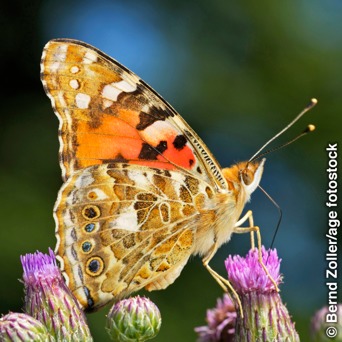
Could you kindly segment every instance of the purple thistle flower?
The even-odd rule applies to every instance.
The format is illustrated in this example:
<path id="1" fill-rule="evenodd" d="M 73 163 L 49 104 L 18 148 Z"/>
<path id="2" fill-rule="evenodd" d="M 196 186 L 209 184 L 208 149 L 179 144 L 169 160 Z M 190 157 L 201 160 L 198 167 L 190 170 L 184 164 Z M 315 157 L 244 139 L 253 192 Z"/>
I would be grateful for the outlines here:
<path id="1" fill-rule="evenodd" d="M 66 285 L 59 269 L 57 265 L 55 256 L 52 250 L 49 248 L 49 255 L 38 252 L 31 254 L 27 254 L 21 257 L 24 272 L 23 277 L 25 288 L 25 311 L 30 315 L 44 324 L 50 333 L 56 340 L 71 341 L 77 340 L 88 341 L 93 341 L 86 321 L 84 313 Z"/>
<path id="2" fill-rule="evenodd" d="M 282 302 L 281 298 L 272 281 L 260 264 L 258 250 L 254 249 L 249 252 L 245 258 L 238 256 L 229 256 L 225 262 L 229 279 L 240 298 L 243 310 L 243 317 L 241 317 L 240 310 L 237 311 L 236 330 L 236 341 L 247 342 L 258 341 L 262 342 L 271 341 L 299 341 L 299 338 L 286 307 Z M 262 251 L 262 259 L 270 275 L 278 285 L 282 278 L 280 274 L 280 260 L 275 249 L 266 251 L 263 246 Z"/>
<path id="3" fill-rule="evenodd" d="M 14 341 L 19 342 L 32 341 L 43 342 L 54 341 L 54 339 L 48 332 L 46 328 L 42 323 L 30 316 L 26 314 L 20 313 L 11 313 L 10 313 L 0 318 L 0 341 L 7 342 L 12 342 Z"/>
<path id="4" fill-rule="evenodd" d="M 235 330 L 236 316 L 237 316 L 234 305 L 228 294 L 224 294 L 223 298 L 217 300 L 217 304 L 215 308 L 207 310 L 207 317 L 206 315 L 207 326 L 196 327 L 195 331 L 198 335 L 198 342 L 215 342 L 224 341 L 229 342 L 234 340 Z"/>
<path id="5" fill-rule="evenodd" d="M 257 291 L 260 293 L 267 293 L 275 291 L 274 285 L 270 278 L 260 264 L 259 259 L 258 249 L 251 249 L 245 258 L 237 255 L 228 257 L 225 262 L 225 265 L 228 273 L 228 277 L 234 288 L 239 293 L 247 293 Z M 262 258 L 263 262 L 267 268 L 270 275 L 275 281 L 278 286 L 282 279 L 280 272 L 280 265 L 281 259 L 279 259 L 276 250 L 272 250 L 266 251 L 264 247 L 262 247 Z"/>
<path id="6" fill-rule="evenodd" d="M 119 342 L 144 341 L 154 338 L 159 332 L 161 324 L 161 318 L 159 309 L 152 301 L 144 297 L 137 296 L 121 300 L 114 304 L 107 317 L 107 330 L 112 340 Z"/>

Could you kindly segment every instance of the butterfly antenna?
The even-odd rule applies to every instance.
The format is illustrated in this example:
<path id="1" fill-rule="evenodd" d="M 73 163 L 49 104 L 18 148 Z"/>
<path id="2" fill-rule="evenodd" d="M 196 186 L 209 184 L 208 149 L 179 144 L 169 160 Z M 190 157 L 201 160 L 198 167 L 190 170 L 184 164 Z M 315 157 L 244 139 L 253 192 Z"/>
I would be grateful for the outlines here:
<path id="1" fill-rule="evenodd" d="M 251 162 L 264 156 L 268 154 L 278 150 L 286 146 L 291 144 L 295 141 L 307 134 L 314 131 L 315 130 L 315 126 L 311 124 L 310 124 L 297 136 L 291 140 L 281 145 L 274 148 L 268 150 L 258 155 L 257 155 L 252 159 L 248 162 Z"/>
<path id="2" fill-rule="evenodd" d="M 260 189 L 273 204 L 274 204 L 278 211 L 279 215 L 279 217 L 275 231 L 272 239 L 270 248 L 272 249 L 275 241 L 276 236 L 278 232 L 282 219 L 282 211 L 280 207 L 274 199 L 267 193 L 265 189 L 263 189 L 259 184 L 258 186 Z M 266 262 L 267 264 L 267 261 Z"/>
<path id="3" fill-rule="evenodd" d="M 296 122 L 307 112 L 314 107 L 317 103 L 317 99 L 313 98 L 312 98 L 309 103 L 291 122 L 279 132 L 264 144 L 249 160 L 249 162 L 251 162 L 259 158 L 264 155 L 279 149 L 290 144 L 296 140 L 310 132 L 311 132 L 315 129 L 315 125 L 308 125 L 308 126 L 300 135 L 288 142 L 280 146 L 270 150 L 262 154 L 260 154 L 261 151 L 272 142 L 286 131 Z"/>

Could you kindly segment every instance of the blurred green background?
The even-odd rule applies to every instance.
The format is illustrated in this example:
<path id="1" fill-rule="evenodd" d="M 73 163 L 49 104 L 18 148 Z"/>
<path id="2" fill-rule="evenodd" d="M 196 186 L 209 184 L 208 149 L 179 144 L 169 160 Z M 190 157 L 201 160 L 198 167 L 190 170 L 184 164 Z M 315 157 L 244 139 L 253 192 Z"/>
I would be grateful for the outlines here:
<path id="1" fill-rule="evenodd" d="M 79 39 L 96 46 L 138 74 L 176 108 L 204 140 L 223 166 L 228 166 L 236 161 L 247 159 L 267 140 L 287 124 L 308 102 L 311 97 L 317 97 L 320 103 L 274 145 L 289 140 L 309 123 L 317 124 L 317 131 L 289 147 L 268 156 L 265 171 L 261 184 L 283 209 L 283 220 L 274 244 L 283 260 L 281 270 L 284 275 L 281 295 L 294 319 L 303 342 L 308 340 L 309 321 L 314 312 L 328 302 L 325 284 L 325 266 L 327 211 L 325 207 L 327 180 L 326 172 L 327 160 L 325 148 L 329 142 L 341 142 L 342 108 L 341 104 L 342 74 L 342 2 L 337 0 L 327 2 L 314 0 L 288 1 L 178 1 L 137 1 L 33 1 L 2 2 L 0 13 L 2 34 L 0 48 L 2 82 L 1 99 L 0 189 L 1 201 L 0 255 L 2 268 L 0 287 L 0 312 L 21 311 L 23 295 L 19 255 L 38 250 L 45 252 L 55 244 L 52 210 L 61 181 L 58 159 L 57 120 L 39 81 L 39 65 L 42 48 L 49 39 L 62 37 Z M 204 324 L 205 310 L 213 306 L 222 294 L 220 288 L 204 269 L 199 258 L 193 258 L 175 283 L 166 290 L 147 294 L 160 308 L 163 318 L 162 329 L 156 341 L 193 341 L 197 338 L 192 328 Z M 260 191 L 256 191 L 247 209 L 253 209 L 255 221 L 261 228 L 264 244 L 269 248 L 278 219 L 277 209 Z M 225 275 L 223 260 L 231 253 L 245 254 L 249 247 L 249 236 L 233 236 L 231 242 L 220 249 L 212 263 L 214 269 Z M 88 316 L 95 341 L 108 341 L 104 328 L 106 308 Z"/>

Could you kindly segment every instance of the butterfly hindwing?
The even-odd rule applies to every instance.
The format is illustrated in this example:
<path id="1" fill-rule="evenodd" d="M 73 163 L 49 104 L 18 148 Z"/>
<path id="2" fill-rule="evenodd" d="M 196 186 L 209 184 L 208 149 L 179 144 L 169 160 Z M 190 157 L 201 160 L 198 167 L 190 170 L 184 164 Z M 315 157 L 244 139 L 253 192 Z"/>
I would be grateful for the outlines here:
<path id="1" fill-rule="evenodd" d="M 185 173 L 177 171 L 157 170 L 137 165 L 125 164 L 115 164 L 97 165 L 80 170 L 71 175 L 62 188 L 55 207 L 55 216 L 58 228 L 57 235 L 59 239 L 56 250 L 67 278 L 69 286 L 76 295 L 83 307 L 89 310 L 97 308 L 114 298 L 118 299 L 143 287 L 152 290 L 166 287 L 175 280 L 193 251 L 196 225 L 201 219 L 201 207 L 213 192 L 201 182 Z M 207 193 L 207 199 L 202 193 Z"/>

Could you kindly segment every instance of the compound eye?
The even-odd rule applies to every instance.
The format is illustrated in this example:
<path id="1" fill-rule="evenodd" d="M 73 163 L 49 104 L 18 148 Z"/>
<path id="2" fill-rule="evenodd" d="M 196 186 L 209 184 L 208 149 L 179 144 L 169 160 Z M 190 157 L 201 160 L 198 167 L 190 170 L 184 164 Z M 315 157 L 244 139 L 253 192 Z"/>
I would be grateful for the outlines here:
<path id="1" fill-rule="evenodd" d="M 254 178 L 254 173 L 250 170 L 247 168 L 245 168 L 242 172 L 241 176 L 242 180 L 245 185 L 249 185 L 253 182 Z"/>

